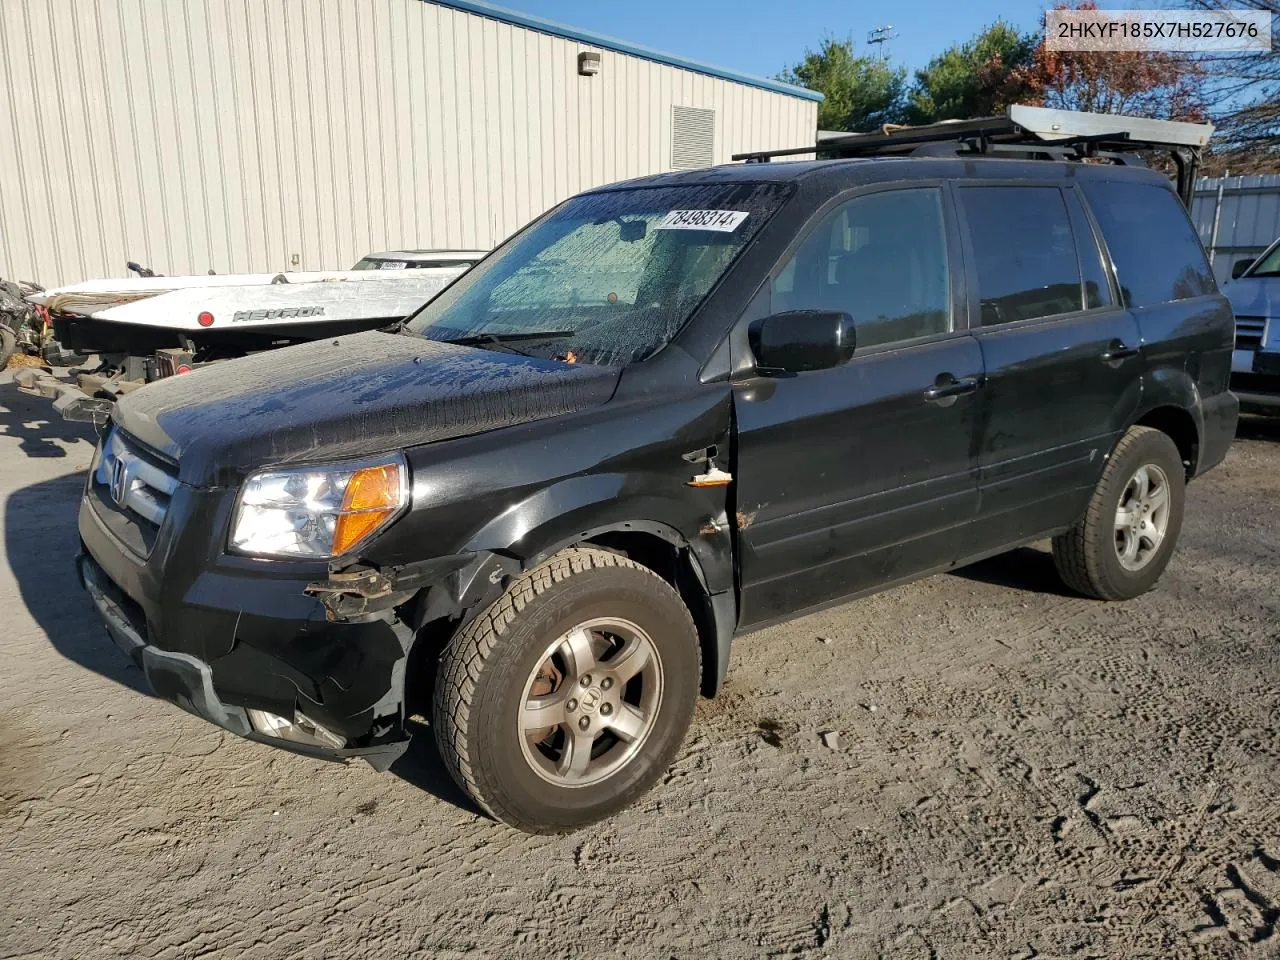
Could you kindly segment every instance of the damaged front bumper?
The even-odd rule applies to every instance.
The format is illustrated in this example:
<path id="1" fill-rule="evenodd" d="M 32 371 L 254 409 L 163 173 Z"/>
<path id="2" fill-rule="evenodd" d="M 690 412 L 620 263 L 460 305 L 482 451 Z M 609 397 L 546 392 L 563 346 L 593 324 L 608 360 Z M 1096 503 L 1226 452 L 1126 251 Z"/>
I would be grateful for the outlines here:
<path id="1" fill-rule="evenodd" d="M 335 761 L 361 758 L 380 771 L 387 769 L 408 747 L 408 738 L 360 747 L 343 747 L 343 737 L 304 717 L 288 719 L 273 713 L 224 702 L 215 688 L 211 666 L 188 653 L 160 649 L 143 638 L 145 628 L 129 610 L 129 601 L 89 555 L 80 556 L 77 567 L 85 589 L 97 609 L 114 644 L 141 668 L 156 696 L 237 735 L 316 758 Z"/>
<path id="2" fill-rule="evenodd" d="M 210 554 L 228 510 L 225 496 L 178 485 L 173 491 L 166 521 L 146 540 L 139 539 L 140 518 L 107 505 L 92 475 L 81 503 L 79 575 L 115 643 L 141 667 L 157 695 L 237 735 L 322 759 L 345 760 L 359 756 L 380 770 L 390 765 L 407 747 L 405 679 L 414 632 L 387 603 L 404 598 L 403 589 L 358 604 L 364 609 L 354 616 L 351 603 L 307 593 L 323 566 L 256 562 Z"/>

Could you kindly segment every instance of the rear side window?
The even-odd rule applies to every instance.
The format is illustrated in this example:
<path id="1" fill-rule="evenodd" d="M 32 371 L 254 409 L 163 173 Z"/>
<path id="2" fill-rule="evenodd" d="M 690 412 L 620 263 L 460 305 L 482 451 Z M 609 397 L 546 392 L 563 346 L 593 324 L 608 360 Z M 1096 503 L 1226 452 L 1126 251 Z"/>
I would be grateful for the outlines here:
<path id="1" fill-rule="evenodd" d="M 1083 310 L 1079 269 L 1070 220 L 1061 191 L 1055 187 L 965 187 L 957 191 L 962 204 L 976 262 L 982 325 L 996 325 Z"/>
<path id="2" fill-rule="evenodd" d="M 772 312 L 812 309 L 848 312 L 854 319 L 858 349 L 945 333 L 950 330 L 950 302 L 946 240 L 940 192 L 934 188 L 912 188 L 875 193 L 857 197 L 831 211 L 808 235 L 774 280 L 772 288 Z"/>
<path id="3" fill-rule="evenodd" d="M 1125 306 L 1137 307 L 1190 298 L 1214 292 L 1216 285 L 1203 250 L 1184 208 L 1173 192 L 1158 185 L 1085 180 L 1082 187 L 1113 259 Z"/>

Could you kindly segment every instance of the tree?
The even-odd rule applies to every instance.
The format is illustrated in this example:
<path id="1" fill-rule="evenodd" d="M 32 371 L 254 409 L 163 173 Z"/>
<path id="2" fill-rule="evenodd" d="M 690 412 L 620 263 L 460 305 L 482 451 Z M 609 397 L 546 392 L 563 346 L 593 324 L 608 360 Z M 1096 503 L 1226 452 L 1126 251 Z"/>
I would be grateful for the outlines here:
<path id="1" fill-rule="evenodd" d="M 1198 60 L 1204 76 L 1203 95 L 1216 129 L 1205 165 L 1206 174 L 1219 174 L 1226 170 L 1236 174 L 1280 172 L 1280 42 L 1273 36 L 1272 50 L 1265 53 L 1235 52 L 1204 54 Z M 1244 9 L 1265 11 L 1273 16 L 1273 25 L 1280 14 L 1280 0 L 1185 0 L 1185 7 L 1195 10 L 1219 11 Z"/>
<path id="2" fill-rule="evenodd" d="M 1009 83 L 1010 76 L 1031 64 L 1036 44 L 1033 35 L 1020 33 L 1004 20 L 998 20 L 968 42 L 951 47 L 931 60 L 925 69 L 916 72 L 914 86 L 908 97 L 907 116 L 912 123 L 927 123 L 950 119 L 963 119 L 998 114 L 1016 99 L 1019 88 Z"/>
<path id="3" fill-rule="evenodd" d="M 838 40 L 828 37 L 823 39 L 818 50 L 807 50 L 804 59 L 779 75 L 779 80 L 821 92 L 825 97 L 818 110 L 819 129 L 865 132 L 877 129 L 884 124 L 901 120 L 906 79 L 906 69 L 891 67 L 884 59 L 856 55 L 852 39 Z"/>
<path id="4" fill-rule="evenodd" d="M 1043 39 L 1036 48 L 1029 64 L 1011 71 L 1006 86 L 1022 101 L 1063 109 L 1189 121 L 1203 121 L 1207 115 L 1202 90 L 1204 70 L 1190 53 L 1143 50 L 1071 51 L 1049 50 Z M 1098 10 L 1093 0 L 1085 0 L 1074 5 L 1059 2 L 1054 9 Z"/>

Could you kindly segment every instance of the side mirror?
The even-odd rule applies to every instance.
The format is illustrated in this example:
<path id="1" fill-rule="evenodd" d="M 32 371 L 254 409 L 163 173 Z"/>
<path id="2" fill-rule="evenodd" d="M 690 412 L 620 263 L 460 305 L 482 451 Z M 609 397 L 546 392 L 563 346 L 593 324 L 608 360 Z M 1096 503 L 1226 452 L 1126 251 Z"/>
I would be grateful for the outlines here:
<path id="1" fill-rule="evenodd" d="M 853 319 L 847 312 L 818 310 L 798 310 L 779 313 L 753 321 L 748 330 L 750 346 L 755 357 L 757 370 L 762 373 L 793 373 L 831 368 L 845 363 L 852 357 L 855 347 L 855 331 Z"/>
<path id="2" fill-rule="evenodd" d="M 1255 259 L 1242 259 L 1234 262 L 1231 271 L 1231 279 L 1237 279 L 1245 273 L 1254 263 Z"/>

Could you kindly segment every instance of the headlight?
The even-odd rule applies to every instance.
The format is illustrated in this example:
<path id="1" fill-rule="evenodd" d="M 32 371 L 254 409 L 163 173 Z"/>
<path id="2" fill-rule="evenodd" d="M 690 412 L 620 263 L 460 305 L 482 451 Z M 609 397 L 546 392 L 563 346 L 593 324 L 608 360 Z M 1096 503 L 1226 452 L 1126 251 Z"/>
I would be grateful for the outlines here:
<path id="1" fill-rule="evenodd" d="M 229 547 L 240 553 L 262 556 L 328 558 L 344 554 L 392 522 L 408 504 L 409 492 L 406 463 L 398 458 L 272 470 L 251 475 L 244 483 L 237 502 Z"/>

